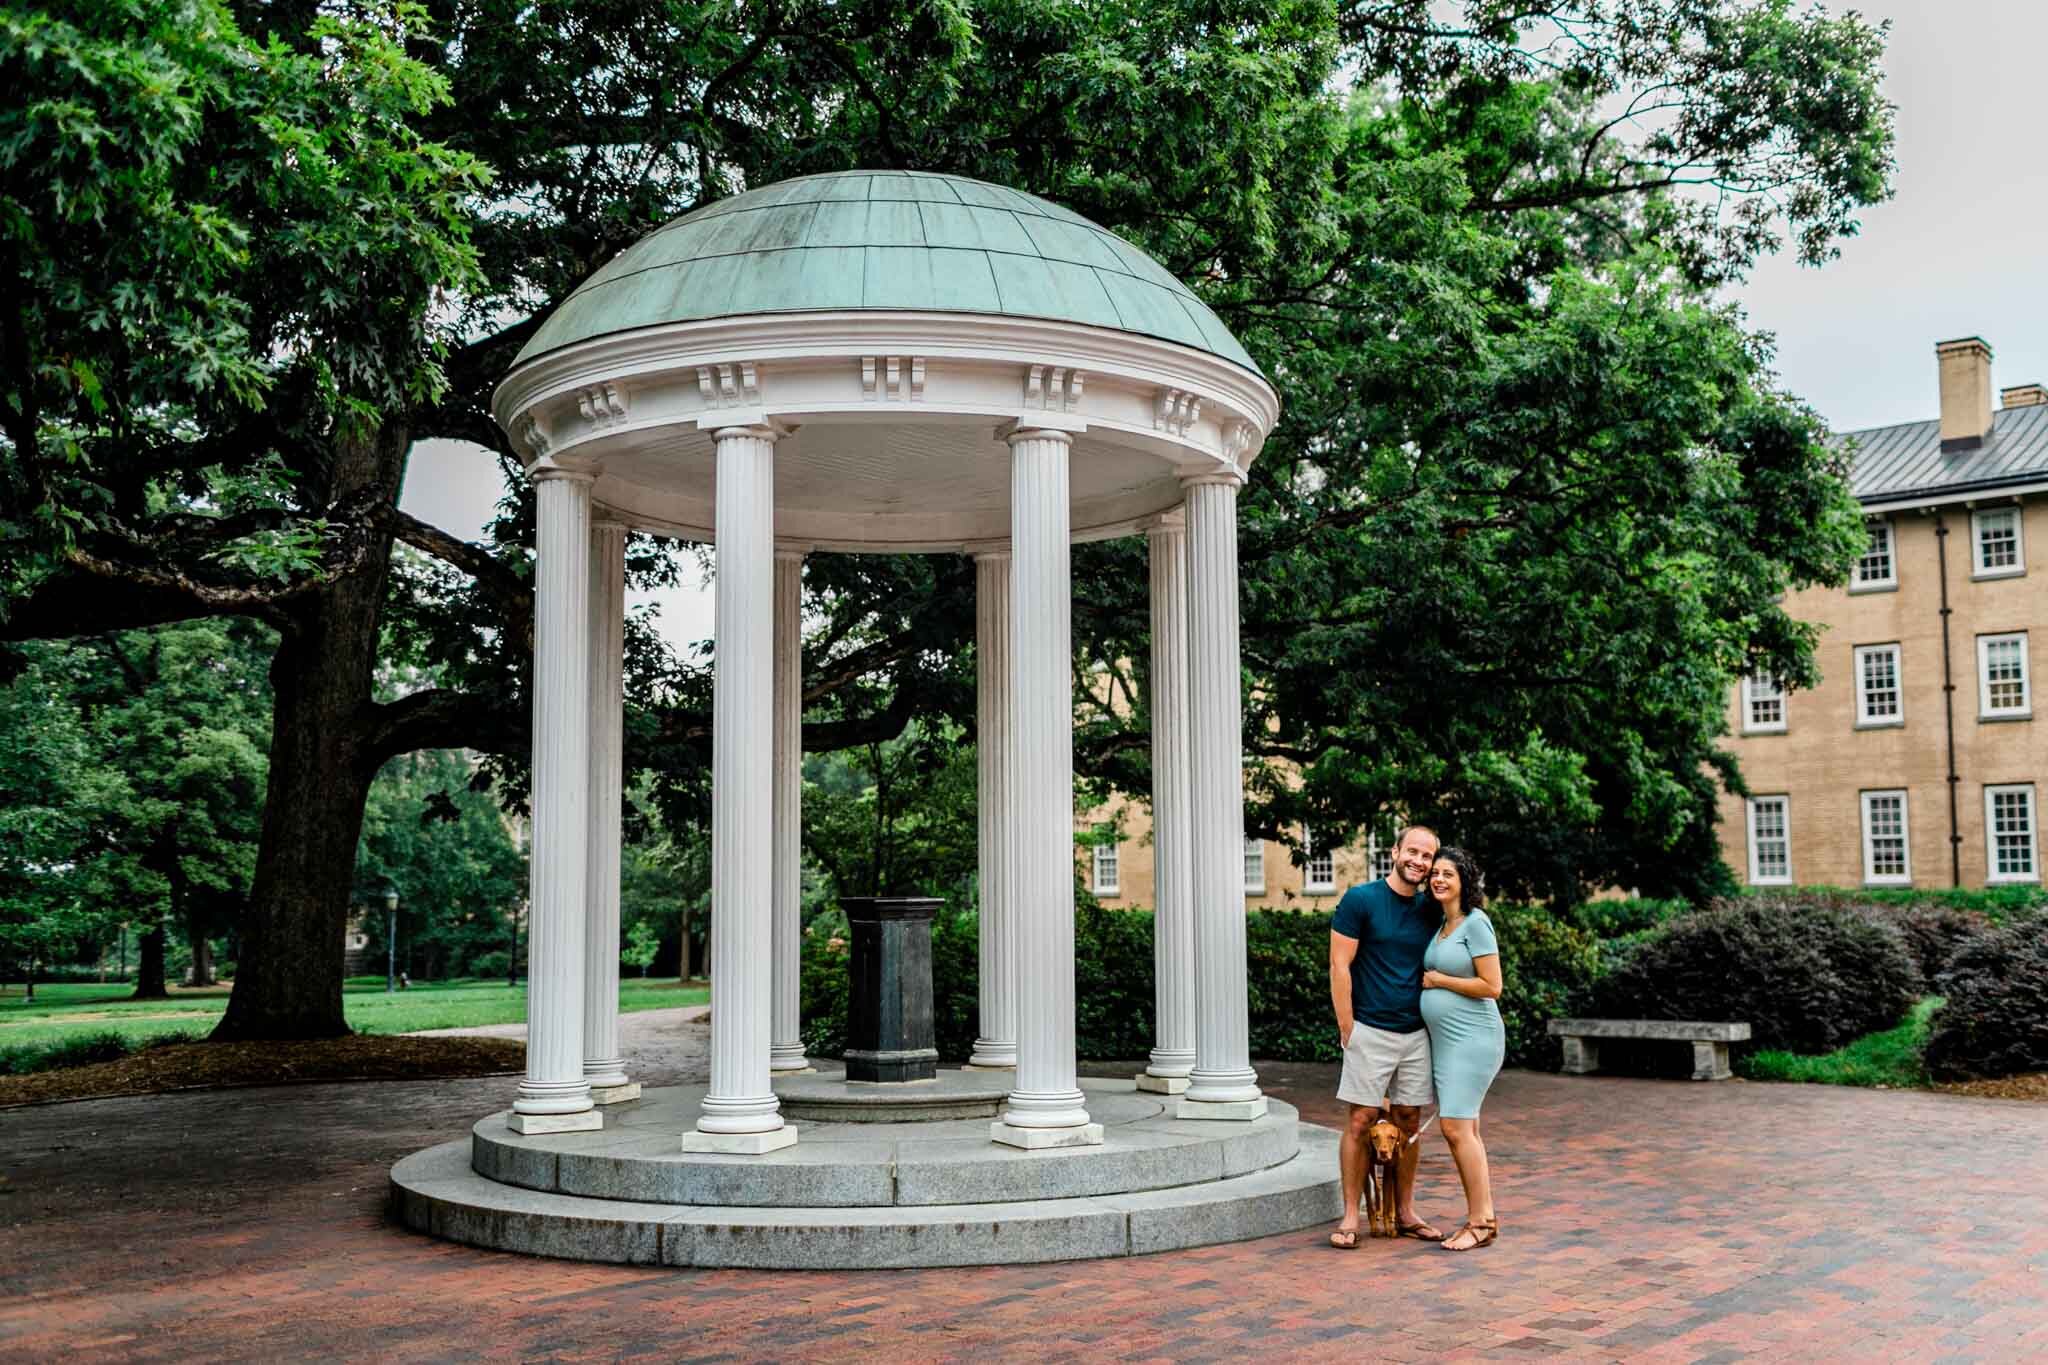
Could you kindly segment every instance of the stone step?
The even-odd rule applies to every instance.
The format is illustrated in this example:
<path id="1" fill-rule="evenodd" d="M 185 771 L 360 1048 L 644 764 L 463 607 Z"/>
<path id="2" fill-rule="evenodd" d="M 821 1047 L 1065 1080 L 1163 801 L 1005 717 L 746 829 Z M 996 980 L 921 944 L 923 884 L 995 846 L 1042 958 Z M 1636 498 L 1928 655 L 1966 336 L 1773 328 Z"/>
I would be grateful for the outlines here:
<path id="1" fill-rule="evenodd" d="M 710 1207 L 583 1197 L 525 1189 L 491 1181 L 471 1170 L 469 1141 L 448 1142 L 400 1161 L 391 1171 L 393 1217 L 408 1228 L 473 1246 L 566 1259 L 654 1265 L 799 1269 L 851 1269 L 1013 1264 L 1145 1254 L 1290 1232 L 1335 1220 L 1341 1208 L 1334 1132 L 1301 1124 L 1295 1157 L 1245 1175 L 1140 1192 L 1004 1202 L 867 1207 Z"/>
<path id="2" fill-rule="evenodd" d="M 1297 1113 L 1291 1106 L 1272 1100 L 1264 1117 L 1242 1122 L 1179 1120 L 1166 1111 L 1170 1098 L 1138 1093 L 1130 1080 L 1085 1081 L 1091 1117 L 1105 1126 L 1103 1145 L 1028 1152 L 989 1141 L 989 1120 L 958 1119 L 918 1123 L 797 1123 L 798 1143 L 763 1157 L 682 1152 L 680 1135 L 694 1125 L 704 1086 L 651 1089 L 639 1101 L 610 1108 L 600 1131 L 533 1137 L 512 1132 L 503 1112 L 473 1125 L 472 1166 L 481 1177 L 539 1192 L 678 1205 L 786 1207 L 853 1207 L 973 1204 L 1073 1198 L 1197 1184 L 1246 1174 L 1288 1161 L 1297 1152 Z"/>

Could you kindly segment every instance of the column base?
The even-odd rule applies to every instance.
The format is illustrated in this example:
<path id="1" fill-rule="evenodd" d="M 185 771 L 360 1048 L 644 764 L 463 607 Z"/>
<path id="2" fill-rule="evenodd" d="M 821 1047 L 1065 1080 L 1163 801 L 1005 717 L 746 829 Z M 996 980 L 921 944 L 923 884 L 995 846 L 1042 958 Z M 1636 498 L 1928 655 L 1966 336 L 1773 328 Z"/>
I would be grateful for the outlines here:
<path id="1" fill-rule="evenodd" d="M 1140 1072 L 1135 1078 L 1136 1088 L 1141 1092 L 1171 1095 L 1180 1095 L 1189 1088 L 1191 1082 L 1187 1076 L 1157 1076 L 1147 1072 Z"/>
<path id="2" fill-rule="evenodd" d="M 567 1132 L 601 1130 L 604 1126 L 604 1116 L 594 1109 L 580 1112 L 563 1114 L 526 1114 L 514 1112 L 508 1116 L 508 1127 L 514 1132 L 524 1135 L 537 1135 Z"/>
<path id="3" fill-rule="evenodd" d="M 592 1085 L 591 1097 L 594 1104 L 607 1105 L 639 1099 L 643 1090 L 639 1082 L 627 1082 L 622 1084 L 602 1086 Z"/>
<path id="4" fill-rule="evenodd" d="M 1092 1122 L 1073 1127 L 1053 1128 L 1036 1128 L 1020 1127 L 997 1120 L 990 1123 L 990 1137 L 993 1142 L 1026 1150 L 1043 1150 L 1059 1148 L 1102 1145 L 1104 1141 L 1103 1124 Z"/>
<path id="5" fill-rule="evenodd" d="M 1175 1117 L 1181 1119 L 1247 1121 L 1262 1118 L 1267 1112 L 1269 1101 L 1262 1095 L 1254 1100 L 1230 1101 L 1205 1101 L 1180 1098 L 1175 1111 Z"/>
<path id="6" fill-rule="evenodd" d="M 979 1063 L 971 1061 L 963 1064 L 961 1069 L 965 1071 L 1015 1071 L 1016 1067 L 1015 1062 L 997 1063 Z"/>
<path id="7" fill-rule="evenodd" d="M 771 1080 L 778 1078 L 817 1074 L 817 1068 L 808 1064 L 798 1068 L 771 1068 Z"/>
<path id="8" fill-rule="evenodd" d="M 799 1141 L 797 1129 L 786 1124 L 775 1130 L 752 1133 L 707 1133 L 700 1130 L 686 1131 L 681 1137 L 681 1151 L 690 1152 L 753 1155 L 764 1154 L 794 1145 Z"/>

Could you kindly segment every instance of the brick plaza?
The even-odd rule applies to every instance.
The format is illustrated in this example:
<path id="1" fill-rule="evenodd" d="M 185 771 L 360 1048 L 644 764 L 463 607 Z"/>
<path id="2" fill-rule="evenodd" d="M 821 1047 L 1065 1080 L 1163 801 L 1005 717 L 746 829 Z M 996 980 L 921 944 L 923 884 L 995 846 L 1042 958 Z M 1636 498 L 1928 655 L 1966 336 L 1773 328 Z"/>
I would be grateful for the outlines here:
<path id="1" fill-rule="evenodd" d="M 1504 1234 L 1498 1246 L 1459 1257 L 1409 1240 L 1331 1252 L 1318 1232 L 1116 1262 L 853 1274 L 654 1270 L 543 1261 L 438 1244 L 385 1221 L 385 1173 L 397 1157 L 452 1136 L 511 1095 L 512 1079 L 305 1086 L 93 1101 L 0 1112 L 0 1214 L 9 1226 L 0 1271 L 0 1343 L 17 1359 L 728 1359 L 1218 1360 L 1241 1357 L 1391 1359 L 1521 1357 L 1707 1362 L 1747 1359 L 2011 1360 L 2048 1357 L 2048 1109 L 2024 1102 L 1817 1087 L 1669 1082 L 1507 1072 L 1486 1111 Z M 669 1024 L 628 1037 L 629 1057 L 652 1085 L 702 1078 L 705 1026 Z M 1334 1067 L 1271 1065 L 1261 1079 L 1311 1121 L 1335 1124 Z M 1461 1206 L 1449 1160 L 1431 1132 L 1419 1206 L 1447 1226 Z"/>

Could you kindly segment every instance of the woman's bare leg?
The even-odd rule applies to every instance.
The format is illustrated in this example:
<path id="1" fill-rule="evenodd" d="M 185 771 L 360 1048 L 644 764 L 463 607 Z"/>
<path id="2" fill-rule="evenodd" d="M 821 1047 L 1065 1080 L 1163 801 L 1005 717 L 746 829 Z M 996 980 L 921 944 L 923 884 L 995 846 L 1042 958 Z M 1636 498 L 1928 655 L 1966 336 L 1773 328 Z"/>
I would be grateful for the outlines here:
<path id="1" fill-rule="evenodd" d="M 1474 1225 L 1488 1225 L 1495 1219 L 1487 1154 L 1478 1130 L 1478 1120 L 1442 1118 L 1440 1124 L 1461 1178 L 1468 1206 L 1467 1222 Z M 1473 1233 L 1453 1234 L 1449 1244 L 1458 1249 L 1477 1240 Z"/>

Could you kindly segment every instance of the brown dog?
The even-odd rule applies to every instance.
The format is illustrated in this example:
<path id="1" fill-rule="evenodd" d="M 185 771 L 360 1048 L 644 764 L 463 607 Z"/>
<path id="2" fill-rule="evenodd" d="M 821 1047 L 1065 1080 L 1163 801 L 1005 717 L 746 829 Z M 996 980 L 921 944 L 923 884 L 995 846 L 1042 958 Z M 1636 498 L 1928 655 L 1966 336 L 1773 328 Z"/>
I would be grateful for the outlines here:
<path id="1" fill-rule="evenodd" d="M 1365 1191 L 1365 1209 L 1369 1237 L 1397 1237 L 1397 1172 L 1405 1135 L 1390 1119 L 1382 1118 L 1370 1125 L 1367 1136 L 1367 1169 Z"/>

